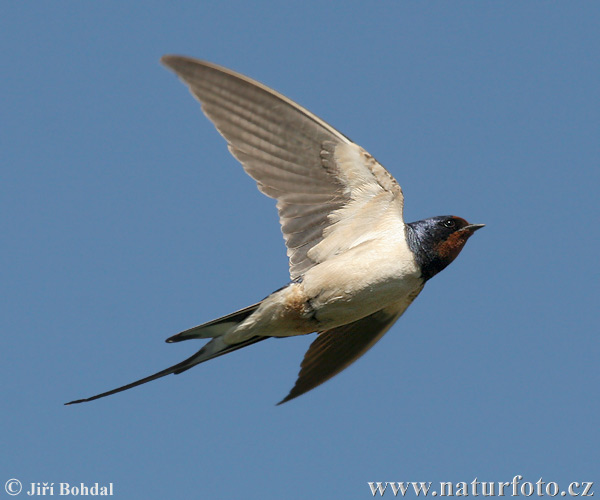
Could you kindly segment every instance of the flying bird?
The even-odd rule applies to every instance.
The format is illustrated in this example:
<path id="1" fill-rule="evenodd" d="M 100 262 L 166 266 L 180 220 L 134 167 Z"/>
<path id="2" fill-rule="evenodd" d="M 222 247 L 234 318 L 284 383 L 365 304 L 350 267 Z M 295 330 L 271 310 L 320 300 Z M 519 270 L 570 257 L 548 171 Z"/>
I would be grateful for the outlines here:
<path id="1" fill-rule="evenodd" d="M 168 55 L 160 60 L 181 79 L 200 103 L 203 111 L 226 140 L 230 151 L 266 195 L 275 199 L 289 260 L 290 282 L 258 303 L 182 332 L 167 339 L 171 343 L 194 339 L 210 339 L 199 351 L 184 361 L 145 378 L 86 399 L 76 400 L 66 404 L 87 402 L 126 390 L 170 374 L 179 374 L 203 362 L 270 338 L 303 335 L 316 332 L 317 336 L 304 356 L 296 383 L 280 404 L 296 398 L 326 381 L 347 367 L 373 346 L 404 312 L 421 291 L 426 282 L 450 264 L 458 255 L 471 235 L 484 224 L 471 224 L 457 216 L 439 216 L 408 223 L 403 220 L 403 191 L 391 174 L 366 151 L 309 111 L 277 92 L 245 76 L 211 63 L 180 56 Z"/>

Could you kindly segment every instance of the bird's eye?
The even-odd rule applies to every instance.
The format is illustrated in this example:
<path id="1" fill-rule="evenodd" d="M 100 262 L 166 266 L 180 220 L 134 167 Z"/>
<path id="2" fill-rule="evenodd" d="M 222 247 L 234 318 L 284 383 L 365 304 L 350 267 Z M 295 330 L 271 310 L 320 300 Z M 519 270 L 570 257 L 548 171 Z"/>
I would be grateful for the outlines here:
<path id="1" fill-rule="evenodd" d="M 454 228 L 456 224 L 454 220 L 452 219 L 447 219 L 443 221 L 443 226 L 447 228 Z"/>

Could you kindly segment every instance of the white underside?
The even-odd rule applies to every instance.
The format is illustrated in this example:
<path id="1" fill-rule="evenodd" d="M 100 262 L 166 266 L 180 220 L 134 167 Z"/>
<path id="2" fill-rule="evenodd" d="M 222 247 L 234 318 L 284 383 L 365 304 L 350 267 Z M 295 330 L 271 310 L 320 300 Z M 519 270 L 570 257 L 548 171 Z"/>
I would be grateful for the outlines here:
<path id="1" fill-rule="evenodd" d="M 308 270 L 301 283 L 295 283 L 267 297 L 256 311 L 244 321 L 226 333 L 223 340 L 229 344 L 240 342 L 257 335 L 281 337 L 301 335 L 317 331 L 325 331 L 360 319 L 388 306 L 409 301 L 409 297 L 423 285 L 418 267 L 404 237 L 404 228 L 397 232 L 397 226 L 393 236 L 391 231 L 385 231 L 384 237 L 363 242 L 339 256 L 332 257 Z"/>

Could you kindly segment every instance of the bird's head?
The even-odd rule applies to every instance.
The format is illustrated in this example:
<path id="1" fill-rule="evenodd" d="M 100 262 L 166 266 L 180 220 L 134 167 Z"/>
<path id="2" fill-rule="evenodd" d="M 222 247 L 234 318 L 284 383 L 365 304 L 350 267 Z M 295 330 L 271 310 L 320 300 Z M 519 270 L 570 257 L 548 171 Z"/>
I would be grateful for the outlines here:
<path id="1" fill-rule="evenodd" d="M 414 253 L 422 271 L 422 276 L 426 281 L 449 265 L 458 255 L 471 235 L 477 230 L 485 226 L 482 224 L 471 224 L 459 217 L 453 216 L 436 216 L 407 224 L 407 236 L 410 248 Z"/>

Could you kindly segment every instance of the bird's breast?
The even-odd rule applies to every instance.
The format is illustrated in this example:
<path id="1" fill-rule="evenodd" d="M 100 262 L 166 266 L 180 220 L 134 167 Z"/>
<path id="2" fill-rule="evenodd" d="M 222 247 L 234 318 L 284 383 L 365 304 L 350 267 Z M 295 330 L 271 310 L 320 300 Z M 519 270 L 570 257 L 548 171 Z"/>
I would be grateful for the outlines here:
<path id="1" fill-rule="evenodd" d="M 385 243 L 380 240 L 363 243 L 341 254 L 316 265 L 307 271 L 300 282 L 293 283 L 264 299 L 256 311 L 224 337 L 226 343 L 237 343 L 257 335 L 279 337 L 292 336 L 324 331 L 356 321 L 390 305 L 404 302 L 422 287 L 423 282 L 419 268 L 412 253 L 400 243 Z"/>
<path id="2" fill-rule="evenodd" d="M 403 300 L 422 286 L 421 273 L 412 253 L 401 244 L 383 244 L 379 242 L 371 242 L 359 246 L 336 258 L 330 259 L 311 268 L 306 274 L 302 283 L 304 294 L 308 297 L 311 311 L 320 326 L 321 331 L 352 322 L 371 314 L 389 305 Z"/>

